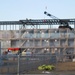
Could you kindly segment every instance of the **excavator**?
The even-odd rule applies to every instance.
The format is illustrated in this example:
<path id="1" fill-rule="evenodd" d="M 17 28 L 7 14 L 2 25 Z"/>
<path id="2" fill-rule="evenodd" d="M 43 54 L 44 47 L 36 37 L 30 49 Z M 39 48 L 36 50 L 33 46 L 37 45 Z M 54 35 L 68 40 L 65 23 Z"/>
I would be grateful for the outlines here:
<path id="1" fill-rule="evenodd" d="M 75 33 L 73 28 L 70 26 L 69 25 L 67 21 L 63 20 L 62 20 L 51 14 L 45 11 L 44 10 L 44 14 L 52 18 L 53 19 L 59 19 L 60 25 L 58 28 L 68 28 Z"/>

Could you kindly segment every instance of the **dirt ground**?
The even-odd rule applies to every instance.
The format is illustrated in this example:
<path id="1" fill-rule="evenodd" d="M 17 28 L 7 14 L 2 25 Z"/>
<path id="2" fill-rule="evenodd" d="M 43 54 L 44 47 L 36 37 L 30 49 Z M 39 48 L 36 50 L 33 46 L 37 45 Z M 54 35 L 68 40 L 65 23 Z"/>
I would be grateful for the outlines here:
<path id="1" fill-rule="evenodd" d="M 56 63 L 58 64 L 54 66 L 56 66 L 56 69 L 55 70 L 51 72 L 53 75 L 75 75 L 75 62 L 64 62 L 62 63 Z M 0 74 L 3 73 L 1 74 L 6 74 L 8 71 L 9 69 L 10 73 L 14 73 L 12 72 L 16 73 L 17 72 L 17 68 L 16 67 L 14 68 L 15 67 L 11 68 L 13 67 L 6 68 L 8 67 L 4 68 L 2 68 L 4 67 L 0 68 Z M 27 72 L 29 74 L 41 74 L 42 72 L 43 71 L 33 70 L 35 71 Z M 27 73 L 25 72 L 27 71 L 23 72 L 23 73 Z M 53 73 L 54 73 L 55 74 L 53 74 Z"/>
<path id="2" fill-rule="evenodd" d="M 59 71 L 75 71 L 75 62 L 64 62 L 62 63 L 58 63 L 56 66 L 56 70 Z"/>
<path id="3" fill-rule="evenodd" d="M 54 74 L 52 75 L 75 75 L 75 62 L 64 62 L 62 63 L 56 63 L 58 64 L 54 66 L 56 66 L 56 69 L 50 73 Z M 36 74 L 37 73 L 38 74 L 42 72 L 43 71 L 39 71 L 37 70 L 35 71 L 31 71 L 30 73 Z"/>

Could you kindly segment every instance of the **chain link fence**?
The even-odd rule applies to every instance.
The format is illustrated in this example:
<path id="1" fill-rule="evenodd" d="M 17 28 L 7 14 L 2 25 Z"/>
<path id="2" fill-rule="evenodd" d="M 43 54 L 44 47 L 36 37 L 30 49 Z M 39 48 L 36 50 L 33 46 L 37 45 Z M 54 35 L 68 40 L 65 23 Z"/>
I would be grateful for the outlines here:
<path id="1" fill-rule="evenodd" d="M 56 66 L 54 67 L 57 67 L 57 63 L 62 62 L 72 61 L 72 59 L 66 60 L 66 59 L 64 60 L 62 59 L 66 57 L 64 56 L 68 57 L 72 56 L 71 57 L 74 58 L 72 57 L 74 55 L 69 55 L 67 56 L 65 55 L 61 58 L 59 58 L 60 56 L 59 57 L 55 54 L 42 54 L 36 55 L 38 54 L 34 55 L 36 54 L 32 55 L 22 56 L 21 55 L 7 56 L 9 55 L 5 56 L 0 56 L 0 74 L 3 75 L 3 74 L 8 75 L 17 75 L 24 74 L 28 74 L 32 71 L 35 71 L 39 68 L 37 67 L 44 64 L 48 65 L 52 64 Z M 61 59 L 63 60 L 61 61 L 60 59 Z"/>

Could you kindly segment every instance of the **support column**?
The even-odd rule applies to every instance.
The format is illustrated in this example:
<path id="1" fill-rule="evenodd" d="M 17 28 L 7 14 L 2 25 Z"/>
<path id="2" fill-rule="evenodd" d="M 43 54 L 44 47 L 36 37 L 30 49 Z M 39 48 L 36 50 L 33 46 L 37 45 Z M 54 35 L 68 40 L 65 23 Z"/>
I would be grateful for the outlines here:
<path id="1" fill-rule="evenodd" d="M 0 43 L 0 57 L 1 55 L 1 41 Z"/>
<path id="2" fill-rule="evenodd" d="M 74 39 L 74 55 L 75 53 L 75 38 Z M 75 21 L 74 23 L 74 33 L 75 31 Z M 75 33 L 74 36 L 75 37 Z"/>
<path id="3" fill-rule="evenodd" d="M 19 28 L 19 48 L 21 44 L 21 25 Z"/>

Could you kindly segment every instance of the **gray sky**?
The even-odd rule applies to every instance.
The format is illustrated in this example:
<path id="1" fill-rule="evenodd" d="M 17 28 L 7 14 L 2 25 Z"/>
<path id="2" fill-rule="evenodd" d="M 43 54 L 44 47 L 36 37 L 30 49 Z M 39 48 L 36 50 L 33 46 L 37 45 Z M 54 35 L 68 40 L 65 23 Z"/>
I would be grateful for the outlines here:
<path id="1" fill-rule="evenodd" d="M 37 19 L 50 18 L 48 16 L 44 15 L 44 11 L 46 10 L 47 11 L 53 15 L 54 15 L 59 18 L 75 18 L 75 0 L 0 0 L 0 21 L 5 20 L 3 21 L 7 20 L 5 21 L 10 20 L 14 20 L 27 19 L 25 18 L 32 19 Z M 47 6 L 47 10 L 46 8 Z"/>

